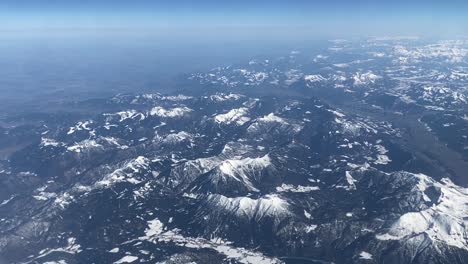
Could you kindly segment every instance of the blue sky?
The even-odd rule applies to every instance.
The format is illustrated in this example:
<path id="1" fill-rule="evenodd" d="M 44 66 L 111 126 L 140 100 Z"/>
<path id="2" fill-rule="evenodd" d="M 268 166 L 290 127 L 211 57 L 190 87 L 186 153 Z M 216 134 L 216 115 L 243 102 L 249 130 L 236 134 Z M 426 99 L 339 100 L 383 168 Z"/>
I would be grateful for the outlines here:
<path id="1" fill-rule="evenodd" d="M 315 0 L 249 0 L 226 1 L 220 0 L 200 0 L 196 1 L 186 0 L 111 0 L 0 0 L 0 30 L 16 31 L 47 32 L 60 31 L 70 33 L 75 31 L 114 32 L 151 32 L 165 34 L 188 34 L 212 36 L 222 34 L 230 34 L 249 35 L 262 34 L 280 37 L 292 35 L 311 35 L 336 37 L 382 35 L 404 35 L 451 36 L 468 35 L 468 1 L 464 0 L 325 0 L 321 1 Z"/>

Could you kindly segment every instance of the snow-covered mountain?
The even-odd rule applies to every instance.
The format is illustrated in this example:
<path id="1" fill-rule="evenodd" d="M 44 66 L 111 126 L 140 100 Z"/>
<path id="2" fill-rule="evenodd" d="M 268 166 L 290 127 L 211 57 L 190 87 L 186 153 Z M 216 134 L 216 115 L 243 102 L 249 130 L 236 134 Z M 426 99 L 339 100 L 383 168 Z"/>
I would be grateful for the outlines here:
<path id="1" fill-rule="evenodd" d="M 0 123 L 0 154 L 6 153 L 0 162 L 0 262 L 11 263 L 466 263 L 468 259 L 468 210 L 467 149 L 466 66 L 466 42 L 441 42 L 434 44 L 373 39 L 356 44 L 336 40 L 323 54 L 307 55 L 294 52 L 283 58 L 252 60 L 243 65 L 216 68 L 208 73 L 190 73 L 189 80 L 197 89 L 174 94 L 125 94 L 98 101 L 79 102 L 84 107 L 91 104 L 100 111 L 85 115 L 43 115 L 38 122 L 36 115 L 25 115 L 23 124 L 11 123 L 7 118 Z M 11 148 L 18 142 L 28 142 L 18 148 Z"/>

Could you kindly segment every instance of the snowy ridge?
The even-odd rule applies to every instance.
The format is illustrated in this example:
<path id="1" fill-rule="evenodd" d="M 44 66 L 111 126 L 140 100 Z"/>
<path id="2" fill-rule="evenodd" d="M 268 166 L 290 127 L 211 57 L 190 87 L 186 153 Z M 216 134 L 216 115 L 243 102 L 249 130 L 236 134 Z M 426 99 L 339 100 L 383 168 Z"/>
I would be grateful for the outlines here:
<path id="1" fill-rule="evenodd" d="M 272 165 L 270 157 L 267 155 L 259 158 L 248 158 L 237 160 L 226 160 L 222 162 L 219 168 L 223 173 L 227 175 L 234 176 L 237 174 L 243 174 L 247 171 L 255 171 L 260 170 Z"/>
<path id="2" fill-rule="evenodd" d="M 155 116 L 170 118 L 182 117 L 189 113 L 193 111 L 193 110 L 187 107 L 179 107 L 167 109 L 166 109 L 162 107 L 158 106 L 153 108 L 152 108 L 150 112 L 150 115 Z"/>
<path id="3" fill-rule="evenodd" d="M 218 102 L 229 101 L 229 100 L 233 100 L 233 101 L 241 99 L 243 97 L 244 97 L 243 95 L 230 93 L 231 94 L 217 94 L 209 96 L 210 100 Z"/>
<path id="4" fill-rule="evenodd" d="M 118 142 L 123 140 L 121 140 L 113 137 L 99 137 L 99 139 L 100 139 L 107 143 L 120 149 L 128 149 L 128 146 L 120 143 Z"/>
<path id="5" fill-rule="evenodd" d="M 258 119 L 259 121 L 264 122 L 273 122 L 285 124 L 288 124 L 286 120 L 282 118 L 277 116 L 273 113 L 271 113 L 267 115 Z"/>
<path id="6" fill-rule="evenodd" d="M 415 237 L 426 235 L 435 243 L 445 244 L 463 249 L 468 250 L 468 189 L 457 186 L 447 179 L 438 182 L 423 174 L 413 174 L 419 181 L 416 191 L 421 192 L 425 200 L 431 200 L 424 192 L 428 187 L 434 187 L 442 193 L 436 202 L 430 208 L 417 212 L 410 212 L 402 215 L 397 221 L 393 223 L 387 233 L 377 235 L 376 238 L 382 240 L 403 240 Z"/>
<path id="7" fill-rule="evenodd" d="M 439 103 L 439 101 L 442 101 L 447 100 L 453 102 L 451 103 L 467 104 L 467 100 L 466 96 L 462 93 L 458 92 L 446 87 L 430 86 L 424 86 L 422 89 L 422 94 L 419 98 L 428 102 L 433 103 Z"/>
<path id="8" fill-rule="evenodd" d="M 235 122 L 236 124 L 240 126 L 244 124 L 249 121 L 250 121 L 250 118 L 245 116 L 248 112 L 248 109 L 244 107 L 236 109 L 233 109 L 228 112 L 224 114 L 220 114 L 215 116 L 215 122 L 218 123 L 230 124 Z"/>
<path id="9" fill-rule="evenodd" d="M 163 138 L 162 142 L 166 144 L 176 144 L 182 142 L 188 141 L 191 142 L 193 137 L 193 135 L 184 131 L 179 131 L 181 132 L 170 134 Z"/>
<path id="10" fill-rule="evenodd" d="M 141 182 L 139 179 L 134 178 L 134 174 L 141 173 L 148 170 L 149 166 L 150 160 L 142 156 L 136 157 L 136 159 L 126 162 L 123 167 L 117 169 L 99 181 L 94 185 L 97 187 L 108 187 L 113 185 L 119 182 L 128 182 L 133 184 L 137 184 Z"/>
<path id="11" fill-rule="evenodd" d="M 266 168 L 274 168 L 269 156 L 265 155 L 264 157 L 256 158 L 248 158 L 237 160 L 232 159 L 224 160 L 211 171 L 207 175 L 203 175 L 201 180 L 202 182 L 197 184 L 191 191 L 195 191 L 204 190 L 208 187 L 210 192 L 214 191 L 223 190 L 249 192 L 260 192 L 256 185 L 257 182 L 261 181 L 260 177 Z"/>
<path id="12" fill-rule="evenodd" d="M 86 139 L 82 141 L 75 143 L 72 145 L 67 147 L 67 150 L 73 152 L 80 153 L 85 151 L 88 150 L 100 148 L 101 149 L 105 149 L 105 147 L 110 147 L 122 149 L 126 149 L 129 147 L 125 145 L 118 142 L 120 140 L 113 137 L 103 137 L 99 136 L 98 138 L 94 139 Z"/>
<path id="13" fill-rule="evenodd" d="M 95 141 L 97 140 L 87 139 L 68 147 L 67 146 L 67 150 L 70 151 L 79 153 L 85 150 L 95 148 L 100 148 L 104 147 L 100 144 Z"/>
<path id="14" fill-rule="evenodd" d="M 170 181 L 171 185 L 176 186 L 180 184 L 187 184 L 191 183 L 194 179 L 200 175 L 208 172 L 217 166 L 221 162 L 218 158 L 214 157 L 212 158 L 201 158 L 194 160 L 190 160 L 182 163 L 176 166 L 171 170 L 170 175 L 168 180 Z"/>
<path id="15" fill-rule="evenodd" d="M 271 133 L 273 128 L 281 130 L 281 133 L 296 133 L 303 129 L 301 125 L 295 123 L 291 124 L 285 119 L 278 116 L 271 112 L 270 114 L 256 119 L 256 121 L 250 125 L 247 129 L 247 133 Z M 285 132 L 288 130 L 291 132 Z"/>
<path id="16" fill-rule="evenodd" d="M 145 115 L 142 113 L 140 113 L 135 110 L 129 110 L 125 111 L 121 111 L 116 113 L 110 114 L 102 114 L 105 116 L 111 117 L 116 116 L 119 118 L 119 122 L 122 122 L 128 119 L 137 119 L 140 121 L 144 120 L 145 119 Z"/>
<path id="17" fill-rule="evenodd" d="M 321 189 L 317 186 L 304 186 L 300 185 L 296 186 L 288 184 L 283 184 L 280 186 L 276 187 L 276 191 L 279 192 L 286 192 L 303 193 L 320 190 Z"/>
<path id="18" fill-rule="evenodd" d="M 458 63 L 463 61 L 468 55 L 468 48 L 463 47 L 464 43 L 463 41 L 440 41 L 439 43 L 435 44 L 426 45 L 421 47 L 406 47 L 402 45 L 396 45 L 393 50 L 394 56 L 398 58 L 397 62 L 405 63 L 428 59 L 440 58 L 445 60 L 448 63 Z"/>
<path id="19" fill-rule="evenodd" d="M 328 252 L 323 261 L 335 261 L 334 256 L 347 257 L 353 262 L 392 261 L 393 256 L 403 264 L 414 254 L 424 245 L 424 257 L 442 258 L 441 264 L 455 258 L 464 259 L 467 248 L 467 189 L 456 186 L 448 180 L 436 181 L 427 176 L 405 172 L 407 164 L 400 158 L 415 153 L 401 144 L 406 141 L 405 132 L 389 122 L 332 107 L 319 99 L 309 98 L 244 97 L 234 103 L 236 96 L 215 94 L 222 99 L 211 100 L 210 95 L 188 99 L 179 95 L 156 102 L 143 101 L 136 109 L 97 116 L 92 125 L 79 126 L 82 131 L 66 135 L 68 127 L 50 126 L 41 128 L 36 135 L 43 139 L 16 157 L 17 163 L 0 163 L 0 174 L 7 179 L 24 179 L 32 182 L 26 198 L 19 196 L 13 199 L 12 192 L 5 193 L 0 206 L 12 221 L 0 221 L 0 227 L 7 231 L 16 226 L 24 232 L 34 231 L 34 237 L 75 236 L 80 244 L 87 231 L 75 230 L 65 236 L 67 224 L 77 221 L 94 222 L 102 200 L 114 209 L 108 219 L 116 219 L 115 231 L 119 233 L 119 244 L 106 240 L 106 232 L 100 232 L 97 239 L 102 239 L 102 245 L 89 245 L 79 257 L 83 257 L 90 248 L 103 253 L 110 262 L 170 261 L 184 259 L 195 261 L 201 257 L 220 259 L 223 254 L 234 261 L 249 263 L 274 262 L 263 256 L 257 258 L 257 253 L 237 246 L 256 247 L 267 255 L 284 256 L 300 247 L 315 250 L 294 254 L 299 257 L 316 257 L 317 252 Z M 41 206 L 46 214 L 36 215 L 33 224 L 39 223 L 37 233 L 34 225 L 17 221 L 14 208 L 30 201 L 33 210 Z M 63 181 L 34 164 L 30 167 L 27 160 L 43 158 L 65 176 Z M 446 113 L 437 125 L 450 129 L 466 123 L 455 113 Z M 0 239 L 0 251 L 5 252 L 10 248 L 3 242 L 17 243 L 16 237 Z M 122 97 L 122 105 L 105 109 L 127 109 L 134 96 Z M 89 208 L 89 214 L 83 217 L 69 205 Z M 56 232 L 47 228 L 51 220 L 65 227 Z M 414 154 L 415 171 L 427 164 Z M 40 255 L 41 245 L 25 260 Z M 105 221 L 97 224 L 101 230 L 108 230 Z M 157 255 L 152 252 L 167 249 L 167 254 Z M 187 116 L 183 119 L 169 120 L 162 118 Z M 64 256 L 67 262 L 73 261 L 74 256 Z M 145 120 L 141 123 L 139 113 L 144 113 Z M 50 256 L 37 261 L 53 260 Z M 47 248 L 55 248 L 56 244 L 50 243 Z M 253 120 L 244 123 L 243 117 Z M 35 185 L 38 178 L 42 181 L 40 185 Z M 345 84 L 353 86 L 349 78 Z M 268 241 L 279 241 L 274 246 Z M 25 220 L 26 214 L 19 212 Z M 380 252 L 391 252 L 386 256 Z"/>
<path id="20" fill-rule="evenodd" d="M 268 73 L 264 72 L 248 71 L 250 70 L 244 69 L 237 69 L 233 71 L 236 72 L 238 72 L 245 80 L 245 84 L 248 85 L 258 85 L 265 81 L 269 76 Z"/>
<path id="21" fill-rule="evenodd" d="M 353 77 L 354 83 L 354 85 L 358 85 L 359 86 L 371 84 L 375 83 L 378 79 L 382 78 L 382 77 L 377 75 L 370 71 L 362 73 L 360 72 L 355 73 Z"/>
<path id="22" fill-rule="evenodd" d="M 174 101 L 178 102 L 176 101 L 185 101 L 193 99 L 193 97 L 192 96 L 188 96 L 181 94 L 177 94 L 179 95 L 171 96 L 165 96 L 161 98 L 163 100 Z"/>
<path id="23" fill-rule="evenodd" d="M 323 76 L 319 74 L 314 74 L 316 75 L 305 75 L 304 78 L 305 81 L 313 83 L 316 82 L 322 82 L 327 80 L 327 79 L 323 77 Z"/>
<path id="24" fill-rule="evenodd" d="M 210 194 L 207 199 L 207 204 L 215 209 L 224 211 L 227 213 L 233 214 L 241 218 L 253 219 L 259 221 L 264 218 L 269 217 L 276 219 L 280 219 L 293 215 L 290 211 L 290 205 L 286 200 L 275 194 L 263 196 L 257 199 L 246 197 L 237 197 L 233 198 L 224 196 L 219 194 Z"/>

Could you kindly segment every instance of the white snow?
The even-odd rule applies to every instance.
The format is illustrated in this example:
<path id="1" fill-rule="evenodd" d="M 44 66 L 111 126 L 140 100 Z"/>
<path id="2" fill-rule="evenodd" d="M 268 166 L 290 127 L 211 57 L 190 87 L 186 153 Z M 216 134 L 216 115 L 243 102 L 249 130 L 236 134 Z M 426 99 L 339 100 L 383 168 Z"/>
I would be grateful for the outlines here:
<path id="1" fill-rule="evenodd" d="M 196 249 L 201 249 L 203 248 L 212 249 L 224 255 L 229 259 L 233 259 L 244 264 L 278 264 L 282 263 L 281 261 L 271 258 L 265 256 L 261 253 L 242 248 L 233 247 L 231 242 L 218 238 L 213 238 L 209 240 L 201 238 L 186 237 L 180 234 L 178 229 L 169 230 L 164 232 L 163 229 L 163 224 L 157 219 L 148 222 L 148 227 L 145 231 L 145 236 L 137 238 L 140 240 L 150 241 L 154 243 L 163 242 L 171 242 L 184 247 Z M 136 259 L 132 259 L 134 262 Z"/>
<path id="2" fill-rule="evenodd" d="M 346 171 L 345 174 L 347 182 L 349 186 L 349 190 L 354 190 L 356 189 L 355 182 L 357 182 L 357 180 L 355 180 L 349 171 Z"/>
<path id="3" fill-rule="evenodd" d="M 366 85 L 375 83 L 378 79 L 382 78 L 382 77 L 377 75 L 370 71 L 362 73 L 360 72 L 355 73 L 353 77 L 354 83 L 354 85 Z"/>
<path id="4" fill-rule="evenodd" d="M 54 204 L 61 207 L 62 209 L 69 205 L 73 200 L 75 198 L 67 192 L 64 192 L 56 197 L 54 201 Z"/>
<path id="5" fill-rule="evenodd" d="M 38 192 L 39 190 L 39 193 L 35 195 L 33 195 L 33 198 L 40 201 L 45 201 L 56 197 L 58 195 L 55 193 L 47 192 L 43 191 L 47 188 L 47 185 L 46 185 L 37 189 Z"/>
<path id="6" fill-rule="evenodd" d="M 294 69 L 292 69 L 286 72 L 285 73 L 287 79 L 285 80 L 285 84 L 288 85 L 288 86 L 293 84 L 300 80 L 303 76 L 303 74 L 300 70 Z"/>
<path id="7" fill-rule="evenodd" d="M 275 122 L 280 123 L 287 124 L 286 120 L 282 118 L 277 116 L 273 113 L 271 113 L 267 115 L 258 119 L 259 121 L 264 122 Z"/>
<path id="8" fill-rule="evenodd" d="M 251 118 L 244 116 L 248 113 L 248 109 L 244 107 L 236 109 L 233 109 L 228 112 L 224 114 L 220 114 L 215 116 L 215 120 L 217 123 L 221 123 L 230 124 L 235 122 L 238 125 L 242 125 L 251 120 L 249 119 Z"/>
<path id="9" fill-rule="evenodd" d="M 17 196 L 15 195 L 11 196 L 10 198 L 3 200 L 0 204 L 0 206 L 6 205 L 7 204 Z"/>
<path id="10" fill-rule="evenodd" d="M 76 132 L 77 131 L 87 130 L 88 131 L 92 129 L 87 126 L 93 123 L 93 121 L 92 120 L 88 120 L 90 121 L 78 122 L 74 127 L 70 127 L 69 132 L 68 130 L 67 134 L 70 135 Z"/>
<path id="11" fill-rule="evenodd" d="M 184 131 L 180 131 L 180 132 L 167 135 L 162 141 L 163 143 L 168 144 L 174 144 L 186 141 L 191 141 L 193 137 L 193 135 Z"/>
<path id="12" fill-rule="evenodd" d="M 129 110 L 125 111 L 121 111 L 116 113 L 110 114 L 102 114 L 105 116 L 118 116 L 119 118 L 119 122 L 122 122 L 128 119 L 139 119 L 140 121 L 144 120 L 146 116 L 142 113 L 140 113 L 135 110 Z"/>
<path id="13" fill-rule="evenodd" d="M 166 109 L 162 107 L 159 106 L 152 108 L 150 112 L 150 115 L 162 117 L 174 118 L 178 117 L 182 117 L 189 113 L 193 111 L 193 110 L 187 107 L 179 107 L 167 109 Z"/>
<path id="14" fill-rule="evenodd" d="M 376 237 L 381 240 L 400 240 L 416 236 L 426 235 L 435 242 L 445 244 L 466 250 L 468 250 L 468 217 L 468 188 L 460 187 L 454 184 L 448 179 L 443 179 L 440 183 L 427 176 L 422 174 L 410 174 L 417 178 L 420 182 L 417 187 L 416 191 L 423 192 L 429 186 L 433 186 L 441 191 L 441 195 L 436 203 L 429 208 L 418 212 L 409 212 L 400 216 L 398 220 L 392 224 L 387 233 L 377 235 Z M 426 195 L 425 200 L 429 199 Z"/>
<path id="15" fill-rule="evenodd" d="M 188 96 L 181 94 L 179 94 L 175 96 L 168 96 L 162 97 L 163 100 L 176 101 L 184 101 L 193 99 L 193 97 L 192 96 Z"/>
<path id="16" fill-rule="evenodd" d="M 305 229 L 306 233 L 309 233 L 317 229 L 318 227 L 318 225 L 311 224 L 313 225 L 309 225 L 306 229 L 306 231 Z"/>
<path id="17" fill-rule="evenodd" d="M 295 185 L 285 184 L 284 183 L 280 186 L 276 187 L 276 191 L 279 192 L 288 192 L 301 193 L 315 191 L 319 190 L 321 189 L 317 186 L 304 186 L 300 185 L 294 186 Z"/>
<path id="18" fill-rule="evenodd" d="M 384 146 L 380 145 L 375 145 L 375 149 L 376 149 L 378 153 L 376 158 L 378 159 L 373 163 L 378 164 L 385 165 L 392 161 L 391 160 L 391 159 L 385 154 L 389 152 L 388 151 Z"/>
<path id="19" fill-rule="evenodd" d="M 51 249 L 47 248 L 40 251 L 38 256 L 37 256 L 29 262 L 33 262 L 33 260 L 41 258 L 46 256 L 52 253 L 58 252 L 72 254 L 76 254 L 81 252 L 82 250 L 80 245 L 76 243 L 76 238 L 72 237 L 71 237 L 67 239 L 67 245 L 64 247 L 57 248 Z"/>
<path id="20" fill-rule="evenodd" d="M 211 95 L 210 98 L 213 101 L 221 102 L 223 101 L 234 100 L 238 100 L 244 96 L 239 94 L 234 94 L 232 93 L 230 94 L 219 94 Z"/>
<path id="21" fill-rule="evenodd" d="M 310 82 L 319 82 L 326 81 L 326 80 L 322 75 L 318 74 L 316 75 L 306 75 L 304 76 L 304 80 Z"/>
<path id="22" fill-rule="evenodd" d="M 260 191 L 253 185 L 252 180 L 256 180 L 254 177 L 262 172 L 262 170 L 272 165 L 270 157 L 266 154 L 265 156 L 257 158 L 234 159 L 230 159 L 226 160 L 219 164 L 218 168 L 221 174 L 214 174 L 213 177 L 229 177 L 243 183 L 249 190 L 255 192 Z M 212 180 L 220 181 L 217 178 Z"/>
<path id="23" fill-rule="evenodd" d="M 329 57 L 321 54 L 320 54 L 316 56 L 313 61 L 316 62 L 322 61 L 327 59 Z"/>
<path id="24" fill-rule="evenodd" d="M 231 259 L 242 264 L 279 264 L 284 262 L 277 259 L 268 257 L 262 254 L 262 253 L 239 247 L 234 247 L 231 242 L 220 239 L 213 239 L 209 240 L 202 238 L 186 237 L 180 234 L 178 228 L 165 232 L 156 237 L 148 240 L 155 243 L 162 242 L 171 242 L 183 247 L 194 249 L 211 249 L 221 254 L 225 255 L 227 260 Z"/>
<path id="25" fill-rule="evenodd" d="M 97 143 L 96 140 L 88 139 L 86 139 L 71 146 L 67 147 L 67 150 L 70 151 L 79 153 L 83 151 L 84 150 L 89 149 L 102 147 L 102 145 Z"/>
<path id="26" fill-rule="evenodd" d="M 121 250 L 117 247 L 112 249 L 108 252 L 111 253 L 117 253 Z"/>
<path id="27" fill-rule="evenodd" d="M 60 142 L 55 141 L 57 140 L 46 138 L 41 138 L 41 141 L 40 146 L 52 146 L 54 147 L 63 146 L 64 144 Z"/>
<path id="28" fill-rule="evenodd" d="M 382 58 L 385 57 L 385 53 L 381 52 L 370 52 L 369 54 L 374 57 Z"/>
<path id="29" fill-rule="evenodd" d="M 114 263 L 114 264 L 131 263 L 136 262 L 134 261 L 138 260 L 138 257 L 134 256 L 124 256 L 124 257 L 115 262 Z"/>
<path id="30" fill-rule="evenodd" d="M 393 50 L 394 56 L 398 58 L 398 62 L 402 63 L 415 62 L 427 59 L 442 59 L 449 63 L 458 63 L 463 61 L 468 55 L 468 49 L 464 47 L 462 42 L 455 41 L 449 40 L 444 40 L 446 41 L 441 41 L 435 44 L 431 44 L 423 46 L 411 47 L 407 47 L 400 45 L 396 45 Z"/>
<path id="31" fill-rule="evenodd" d="M 42 263 L 44 264 L 66 264 L 68 263 L 64 260 L 59 260 L 57 261 L 48 261 Z"/>
<path id="32" fill-rule="evenodd" d="M 141 182 L 141 181 L 133 177 L 135 174 L 149 169 L 150 160 L 142 156 L 140 156 L 135 159 L 127 162 L 120 168 L 117 169 L 111 173 L 107 175 L 101 180 L 95 183 L 95 187 L 109 187 L 117 183 L 122 182 L 128 182 L 133 184 L 137 184 Z"/>
<path id="33" fill-rule="evenodd" d="M 148 221 L 148 227 L 145 231 L 145 236 L 148 238 L 156 236 L 162 233 L 163 231 L 164 226 L 162 222 L 157 219 L 153 219 L 155 220 Z"/>
<path id="34" fill-rule="evenodd" d="M 328 109 L 327 110 L 327 111 L 333 113 L 336 117 L 341 118 L 345 117 L 345 114 L 342 113 L 336 110 Z"/>
<path id="35" fill-rule="evenodd" d="M 280 196 L 276 195 L 267 195 L 257 201 L 259 201 L 258 205 L 256 219 L 260 219 L 266 216 L 277 216 L 289 214 L 289 203 L 282 199 Z"/>
<path id="36" fill-rule="evenodd" d="M 269 75 L 268 73 L 260 71 L 250 71 L 246 69 L 235 69 L 234 72 L 238 73 L 242 76 L 245 81 L 244 82 L 245 85 L 258 85 L 262 83 L 267 79 L 268 79 Z M 236 84 L 236 82 L 232 82 L 232 84 Z"/>
<path id="37" fill-rule="evenodd" d="M 126 149 L 129 147 L 126 145 L 122 145 L 119 143 L 119 139 L 112 137 L 100 137 L 100 139 L 114 146 L 115 146 L 120 149 Z"/>
<path id="38" fill-rule="evenodd" d="M 288 202 L 276 194 L 263 196 L 257 199 L 253 199 L 248 197 L 238 197 L 232 198 L 217 194 L 210 194 L 207 199 L 208 203 L 216 209 L 225 211 L 233 214 L 239 217 L 246 217 L 244 218 L 259 220 L 266 217 L 271 217 L 275 219 L 280 219 L 292 214 L 289 210 L 290 206 Z"/>
<path id="39" fill-rule="evenodd" d="M 359 256 L 360 259 L 371 260 L 372 258 L 372 254 L 369 253 L 365 251 L 363 251 L 359 254 L 360 258 Z"/>
<path id="40" fill-rule="evenodd" d="M 338 68 L 344 68 L 349 67 L 349 64 L 347 63 L 338 63 L 334 64 L 331 64 L 334 66 Z"/>
<path id="41" fill-rule="evenodd" d="M 233 175 L 237 173 L 244 171 L 242 170 L 255 169 L 260 169 L 265 168 L 271 165 L 272 165 L 270 157 L 266 154 L 265 156 L 257 158 L 248 158 L 236 160 L 230 159 L 232 160 L 225 160 L 225 161 L 221 163 L 220 168 L 221 171 L 226 174 Z"/>
<path id="42" fill-rule="evenodd" d="M 247 132 L 252 133 L 264 132 L 265 133 L 270 133 L 273 127 L 278 127 L 283 130 L 292 130 L 288 133 L 296 133 L 300 131 L 301 131 L 302 127 L 300 124 L 294 124 L 296 123 L 291 124 L 285 119 L 278 116 L 273 113 L 271 113 L 267 115 L 256 119 L 256 122 L 253 123 L 248 127 Z"/>

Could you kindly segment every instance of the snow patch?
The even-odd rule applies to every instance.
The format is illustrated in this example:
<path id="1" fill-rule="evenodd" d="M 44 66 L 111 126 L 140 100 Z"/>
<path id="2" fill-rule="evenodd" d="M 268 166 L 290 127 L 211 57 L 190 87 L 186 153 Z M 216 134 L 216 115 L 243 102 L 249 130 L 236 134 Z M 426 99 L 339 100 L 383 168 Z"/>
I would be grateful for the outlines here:
<path id="1" fill-rule="evenodd" d="M 357 86 L 372 84 L 374 83 L 379 79 L 383 77 L 377 75 L 370 71 L 362 73 L 360 72 L 355 73 L 353 77 L 354 83 L 354 85 L 359 85 Z"/>
<path id="2" fill-rule="evenodd" d="M 88 149 L 99 148 L 103 146 L 95 141 L 97 140 L 87 139 L 68 147 L 67 146 L 67 150 L 73 152 L 79 153 L 84 151 Z"/>
<path id="3" fill-rule="evenodd" d="M 249 119 L 251 118 L 244 116 L 248 113 L 248 109 L 244 107 L 236 109 L 233 109 L 228 112 L 224 114 L 220 114 L 215 116 L 215 122 L 217 123 L 221 123 L 230 124 L 235 122 L 238 125 L 242 125 L 251 120 Z"/>
<path id="4" fill-rule="evenodd" d="M 320 82 L 326 81 L 326 80 L 323 76 L 318 74 L 319 75 L 306 75 L 304 76 L 304 80 L 311 83 Z"/>
<path id="5" fill-rule="evenodd" d="M 359 255 L 359 257 L 360 259 L 371 260 L 373 256 L 371 256 L 373 255 L 365 251 L 362 251 Z"/>
<path id="6" fill-rule="evenodd" d="M 138 260 L 138 257 L 134 256 L 125 256 L 118 260 L 119 261 L 114 262 L 114 264 L 131 263 L 132 263 Z"/>
<path id="7" fill-rule="evenodd" d="M 163 231 L 164 227 L 163 223 L 159 220 L 157 219 L 152 220 L 147 222 L 148 226 L 148 227 L 145 231 L 145 236 L 140 238 L 141 239 L 147 239 L 160 235 Z"/>
<path id="8" fill-rule="evenodd" d="M 92 129 L 88 127 L 88 126 L 94 122 L 91 119 L 90 121 L 78 122 L 74 127 L 70 127 L 69 132 L 68 130 L 67 135 L 70 135 L 76 132 L 77 131 L 87 130 L 88 131 Z"/>
<path id="9" fill-rule="evenodd" d="M 182 117 L 189 113 L 193 111 L 193 110 L 187 107 L 179 107 L 167 109 L 158 106 L 153 108 L 152 108 L 150 112 L 150 115 L 155 116 L 170 118 Z"/>
<path id="10" fill-rule="evenodd" d="M 273 122 L 287 124 L 288 124 L 286 120 L 282 118 L 277 116 L 273 113 L 271 113 L 267 115 L 258 119 L 259 121 L 264 122 L 268 122 L 266 123 Z"/>
<path id="11" fill-rule="evenodd" d="M 302 193 L 320 190 L 321 189 L 317 186 L 304 186 L 300 185 L 296 186 L 288 184 L 284 184 L 284 183 L 280 186 L 276 187 L 276 191 L 279 192 L 287 192 Z"/>
<path id="12" fill-rule="evenodd" d="M 64 144 L 65 143 L 59 142 L 55 141 L 57 140 L 46 138 L 41 138 L 41 141 L 40 146 L 50 146 L 54 147 L 63 146 Z"/>
<path id="13" fill-rule="evenodd" d="M 108 252 L 111 253 L 117 253 L 121 250 L 117 247 L 112 249 Z"/>
<path id="14" fill-rule="evenodd" d="M 122 122 L 128 119 L 137 119 L 140 121 L 144 120 L 146 116 L 142 113 L 140 113 L 135 110 L 126 110 L 128 111 L 123 111 L 111 114 L 104 114 L 104 116 L 115 116 L 119 117 L 119 122 Z"/>
<path id="15" fill-rule="evenodd" d="M 221 102 L 231 100 L 238 100 L 244 96 L 239 94 L 234 94 L 233 93 L 229 94 L 219 94 L 211 95 L 210 98 L 212 101 Z"/>

